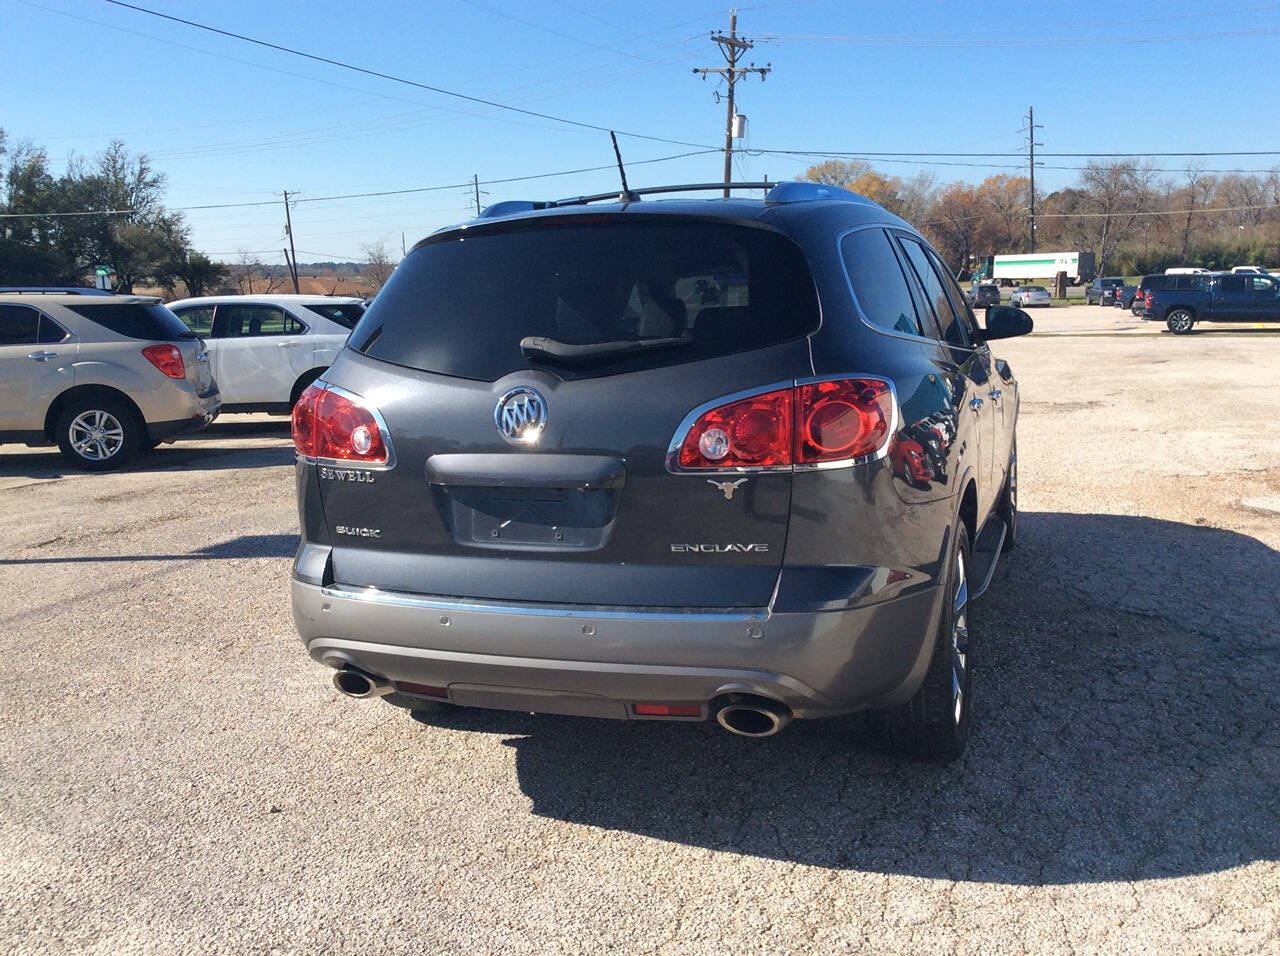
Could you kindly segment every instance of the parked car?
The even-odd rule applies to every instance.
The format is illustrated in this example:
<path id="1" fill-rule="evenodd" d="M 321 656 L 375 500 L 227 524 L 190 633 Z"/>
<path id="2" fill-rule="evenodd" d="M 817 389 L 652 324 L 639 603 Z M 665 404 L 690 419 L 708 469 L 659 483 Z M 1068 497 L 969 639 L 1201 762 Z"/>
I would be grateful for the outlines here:
<path id="1" fill-rule="evenodd" d="M 969 294 L 969 300 L 972 307 L 977 308 L 984 308 L 1001 304 L 1001 295 L 999 286 L 994 284 L 978 284 L 972 288 Z"/>
<path id="2" fill-rule="evenodd" d="M 1203 288 L 1205 273 L 1164 273 L 1142 276 L 1130 309 L 1134 315 L 1144 315 L 1150 293 L 1163 290 L 1180 290 L 1187 291 Z"/>
<path id="3" fill-rule="evenodd" d="M 1146 303 L 1145 315 L 1149 319 L 1165 322 L 1169 330 L 1177 334 L 1187 334 L 1198 322 L 1280 322 L 1280 281 L 1271 276 L 1240 274 L 1215 274 L 1189 277 L 1197 280 L 1192 287 L 1160 290 L 1151 292 Z"/>
<path id="4" fill-rule="evenodd" d="M 415 709 L 438 703 L 624 719 L 715 720 L 734 734 L 769 737 L 791 720 L 874 708 L 884 711 L 890 739 L 904 751 L 945 760 L 960 754 L 969 733 L 975 631 L 969 608 L 1016 537 L 1018 384 L 1007 364 L 993 356 L 988 341 L 1030 332 L 1033 321 L 1020 309 L 992 307 L 981 327 L 942 259 L 915 229 L 874 203 L 827 185 L 784 182 L 760 199 L 617 202 L 617 193 L 551 203 L 508 201 L 417 243 L 400 264 L 328 371 L 303 392 L 293 412 L 301 538 L 291 581 L 295 623 L 311 658 L 332 668 L 338 690 Z"/>
<path id="5" fill-rule="evenodd" d="M 1125 283 L 1113 289 L 1113 298 L 1111 304 L 1118 308 L 1127 309 L 1131 308 L 1136 299 L 1138 286 L 1129 283 Z"/>
<path id="6" fill-rule="evenodd" d="M 0 288 L 0 442 L 21 442 L 33 446 L 56 444 L 69 465 L 85 470 L 104 471 L 122 467 L 137 454 L 175 436 L 203 428 L 218 414 L 220 399 L 204 343 L 155 298 L 62 288 Z"/>
<path id="7" fill-rule="evenodd" d="M 1270 275 L 1269 271 L 1258 266 L 1253 266 L 1236 266 L 1231 268 L 1230 274 L 1251 274 Z"/>
<path id="8" fill-rule="evenodd" d="M 1044 286 L 1023 286 L 1014 290 L 1010 299 L 1010 305 L 1015 307 L 1024 308 L 1031 306 L 1049 306 L 1051 301 L 1051 295 Z"/>
<path id="9" fill-rule="evenodd" d="M 1122 277 L 1097 277 L 1086 289 L 1086 304 L 1107 306 L 1113 304 L 1115 288 L 1125 285 Z"/>
<path id="10" fill-rule="evenodd" d="M 229 295 L 182 299 L 169 304 L 170 309 L 193 331 L 207 340 L 214 372 L 222 391 L 225 412 L 290 411 L 299 394 L 329 366 L 365 310 L 363 299 L 351 297 L 290 295 Z"/>

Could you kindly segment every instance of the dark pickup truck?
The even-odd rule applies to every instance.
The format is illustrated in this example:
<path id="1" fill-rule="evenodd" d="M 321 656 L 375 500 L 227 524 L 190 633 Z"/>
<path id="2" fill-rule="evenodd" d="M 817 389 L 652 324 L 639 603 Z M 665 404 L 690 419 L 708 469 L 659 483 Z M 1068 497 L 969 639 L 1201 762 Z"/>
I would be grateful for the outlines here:
<path id="1" fill-rule="evenodd" d="M 1183 334 L 1189 333 L 1197 322 L 1280 322 L 1280 281 L 1271 276 L 1247 274 L 1232 275 L 1195 275 L 1196 282 L 1189 288 L 1157 289 L 1147 292 L 1145 318 L 1164 322 L 1172 333 Z"/>

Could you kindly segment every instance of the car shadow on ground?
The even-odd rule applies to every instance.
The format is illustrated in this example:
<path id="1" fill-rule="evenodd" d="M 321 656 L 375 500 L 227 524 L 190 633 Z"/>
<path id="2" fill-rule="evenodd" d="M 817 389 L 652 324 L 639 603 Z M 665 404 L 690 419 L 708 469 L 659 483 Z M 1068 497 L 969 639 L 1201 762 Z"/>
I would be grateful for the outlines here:
<path id="1" fill-rule="evenodd" d="M 295 459 L 288 418 L 279 420 L 215 423 L 206 429 L 139 455 L 122 469 L 123 473 L 159 470 L 220 470 L 268 467 L 292 464 Z M 48 480 L 87 473 L 68 465 L 55 446 L 0 453 L 0 478 L 24 478 Z M 274 444 L 253 443 L 236 446 L 236 442 L 246 443 L 256 439 L 280 439 Z"/>
<path id="2" fill-rule="evenodd" d="M 1020 543 L 975 611 L 978 634 L 974 733 L 964 759 L 948 767 L 914 763 L 887 754 L 870 720 L 849 718 L 794 723 L 775 739 L 732 738 L 709 724 L 618 722 L 449 709 L 416 717 L 435 726 L 510 735 L 519 785 L 537 815 L 681 843 L 805 864 L 928 877 L 1032 885 L 1147 879 L 1217 871 L 1258 860 L 1280 860 L 1280 738 L 1276 689 L 1280 684 L 1280 554 L 1251 537 L 1208 527 L 1126 516 L 1024 513 Z"/>
<path id="3" fill-rule="evenodd" d="M 159 562 L 217 559 L 262 558 L 292 558 L 297 550 L 300 538 L 298 534 L 257 534 L 241 536 L 224 542 L 199 548 L 187 553 L 169 554 L 77 555 L 22 558 L 0 558 L 0 566 L 16 566 L 25 565 Z"/>

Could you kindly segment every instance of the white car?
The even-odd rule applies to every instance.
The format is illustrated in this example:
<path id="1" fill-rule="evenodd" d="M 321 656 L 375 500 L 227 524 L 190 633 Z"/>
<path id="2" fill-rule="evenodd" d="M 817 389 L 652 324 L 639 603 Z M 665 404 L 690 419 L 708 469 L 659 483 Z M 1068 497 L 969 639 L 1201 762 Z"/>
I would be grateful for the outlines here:
<path id="1" fill-rule="evenodd" d="M 169 304 L 169 308 L 208 345 L 214 376 L 222 393 L 223 411 L 289 411 L 303 390 L 331 364 L 364 310 L 363 299 L 350 297 L 294 295 L 230 295 L 182 299 Z"/>
<path id="2" fill-rule="evenodd" d="M 1024 286 L 1014 290 L 1010 299 L 1010 305 L 1021 308 L 1032 306 L 1050 306 L 1051 297 L 1049 292 L 1043 286 Z"/>

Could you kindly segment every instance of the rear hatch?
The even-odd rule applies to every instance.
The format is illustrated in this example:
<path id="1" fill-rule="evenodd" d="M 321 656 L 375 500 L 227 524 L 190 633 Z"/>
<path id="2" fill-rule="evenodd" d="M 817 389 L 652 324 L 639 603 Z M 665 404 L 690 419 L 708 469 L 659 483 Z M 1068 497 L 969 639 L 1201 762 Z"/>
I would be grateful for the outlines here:
<path id="1" fill-rule="evenodd" d="M 66 306 L 72 311 L 114 333 L 144 343 L 139 350 L 151 344 L 169 344 L 177 348 L 182 358 L 184 377 L 198 395 L 205 395 L 215 386 L 205 343 L 157 299 L 145 297 L 123 297 L 100 302 L 78 303 Z M 99 344 L 95 349 L 104 348 Z"/>
<path id="2" fill-rule="evenodd" d="M 376 409 L 390 444 L 391 468 L 372 470 L 320 461 L 317 481 L 334 549 L 332 567 L 336 584 L 468 598 L 595 605 L 736 607 L 765 605 L 771 597 L 786 544 L 791 474 L 674 474 L 668 467 L 668 450 L 691 411 L 741 392 L 789 382 L 810 372 L 807 336 L 820 324 L 814 282 L 801 252 L 790 239 L 767 227 L 679 217 L 582 214 L 467 228 L 419 244 L 397 269 L 324 379 Z"/>

